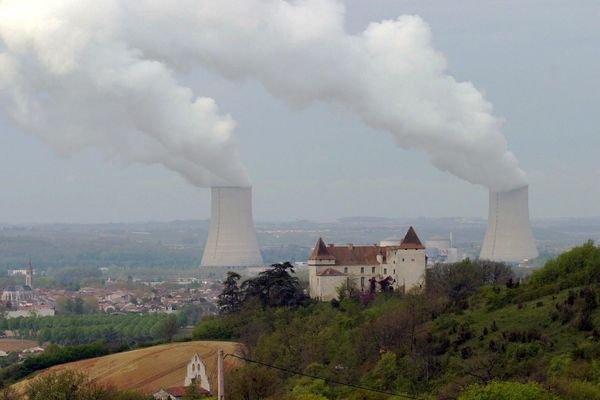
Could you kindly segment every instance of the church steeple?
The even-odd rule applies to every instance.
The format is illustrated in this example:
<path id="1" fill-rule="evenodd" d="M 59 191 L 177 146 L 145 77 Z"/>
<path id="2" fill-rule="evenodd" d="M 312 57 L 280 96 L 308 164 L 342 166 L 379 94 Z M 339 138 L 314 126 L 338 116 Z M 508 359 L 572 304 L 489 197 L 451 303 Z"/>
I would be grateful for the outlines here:
<path id="1" fill-rule="evenodd" d="M 31 258 L 29 259 L 29 263 L 26 275 L 26 280 L 25 284 L 33 289 L 33 272 Z"/>

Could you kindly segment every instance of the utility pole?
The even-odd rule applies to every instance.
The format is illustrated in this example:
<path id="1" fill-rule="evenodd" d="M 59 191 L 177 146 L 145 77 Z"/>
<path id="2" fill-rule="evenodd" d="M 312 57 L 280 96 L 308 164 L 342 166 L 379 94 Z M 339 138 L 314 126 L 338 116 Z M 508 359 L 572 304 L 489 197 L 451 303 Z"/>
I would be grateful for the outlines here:
<path id="1" fill-rule="evenodd" d="M 224 385 L 224 354 L 223 350 L 218 350 L 217 370 L 218 374 L 218 394 L 217 399 L 220 400 L 225 400 Z"/>

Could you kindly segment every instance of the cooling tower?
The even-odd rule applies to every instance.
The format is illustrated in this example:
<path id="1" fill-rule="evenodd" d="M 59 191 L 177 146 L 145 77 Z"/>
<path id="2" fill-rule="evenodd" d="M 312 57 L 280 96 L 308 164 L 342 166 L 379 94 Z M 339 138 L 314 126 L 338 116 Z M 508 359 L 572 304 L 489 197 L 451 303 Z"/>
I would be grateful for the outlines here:
<path id="1" fill-rule="evenodd" d="M 496 192 L 490 191 L 488 225 L 480 255 L 481 259 L 510 262 L 516 262 L 537 257 L 538 253 L 534 240 L 529 220 L 528 197 L 528 185 L 521 188 L 505 192 Z"/>
<path id="2" fill-rule="evenodd" d="M 252 187 L 212 187 L 211 219 L 208 237 L 201 263 L 201 267 L 222 267 L 255 266 L 262 265 L 262 258 L 260 253 L 252 216 Z"/>

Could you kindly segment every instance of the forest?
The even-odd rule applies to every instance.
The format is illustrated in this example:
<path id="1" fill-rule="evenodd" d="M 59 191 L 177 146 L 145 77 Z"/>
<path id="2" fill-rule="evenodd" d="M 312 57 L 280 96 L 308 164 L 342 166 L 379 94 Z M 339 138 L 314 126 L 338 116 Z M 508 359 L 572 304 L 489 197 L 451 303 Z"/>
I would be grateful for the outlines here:
<path id="1" fill-rule="evenodd" d="M 510 268 L 503 264 L 465 260 L 460 263 L 435 267 L 428 273 L 425 290 L 400 293 L 374 291 L 368 295 L 361 295 L 340 287 L 339 298 L 329 303 L 316 302 L 304 297 L 301 285 L 289 264 L 279 264 L 255 278 L 242 282 L 234 273 L 228 276 L 219 300 L 222 315 L 202 322 L 194 330 L 194 339 L 237 340 L 245 344 L 247 361 L 228 373 L 226 377 L 228 398 L 245 399 L 322 400 L 327 399 L 394 399 L 404 398 L 427 399 L 600 399 L 600 310 L 598 306 L 600 285 L 600 248 L 590 241 L 550 260 L 527 279 L 518 281 L 512 277 Z"/>

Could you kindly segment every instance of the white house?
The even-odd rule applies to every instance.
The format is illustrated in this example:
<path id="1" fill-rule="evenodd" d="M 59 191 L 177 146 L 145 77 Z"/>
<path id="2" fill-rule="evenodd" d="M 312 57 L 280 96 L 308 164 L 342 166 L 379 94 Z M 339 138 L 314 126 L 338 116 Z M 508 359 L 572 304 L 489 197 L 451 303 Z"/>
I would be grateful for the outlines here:
<path id="1" fill-rule="evenodd" d="M 412 226 L 401 241 L 385 241 L 377 245 L 356 246 L 351 244 L 341 246 L 332 244 L 326 245 L 320 237 L 308 261 L 309 273 L 310 297 L 326 301 L 339 297 L 336 290 L 343 285 L 355 288 L 362 292 L 369 290 L 371 280 L 374 279 L 378 282 L 387 279 L 392 289 L 405 291 L 415 287 L 423 287 L 424 283 L 427 260 L 425 249 Z"/>

